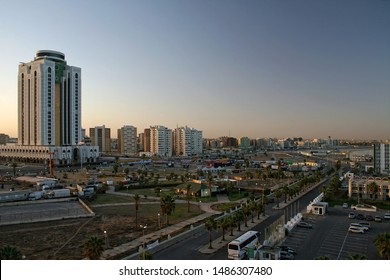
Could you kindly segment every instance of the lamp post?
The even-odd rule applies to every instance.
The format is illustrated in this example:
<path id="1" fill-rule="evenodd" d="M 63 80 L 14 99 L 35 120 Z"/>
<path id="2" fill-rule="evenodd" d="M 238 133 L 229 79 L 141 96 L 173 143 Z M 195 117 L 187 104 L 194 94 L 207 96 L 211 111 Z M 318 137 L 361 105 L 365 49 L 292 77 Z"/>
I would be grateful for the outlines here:
<path id="1" fill-rule="evenodd" d="M 161 226 L 161 218 L 160 220 L 161 216 L 159 212 L 158 214 L 158 226 L 160 230 Z"/>
<path id="2" fill-rule="evenodd" d="M 142 230 L 143 241 L 142 246 L 142 259 L 145 260 L 145 230 L 147 227 L 147 225 L 140 225 L 140 227 Z"/>
<path id="3" fill-rule="evenodd" d="M 108 243 L 107 232 L 105 229 L 104 232 L 103 231 L 105 238 L 105 247 L 107 250 L 108 246 Z"/>

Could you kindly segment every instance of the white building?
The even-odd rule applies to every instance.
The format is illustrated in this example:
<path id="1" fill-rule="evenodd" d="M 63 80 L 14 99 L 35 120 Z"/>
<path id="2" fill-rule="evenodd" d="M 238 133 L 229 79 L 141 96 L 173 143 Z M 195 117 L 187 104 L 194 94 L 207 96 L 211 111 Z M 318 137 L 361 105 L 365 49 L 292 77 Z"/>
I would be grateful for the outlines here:
<path id="1" fill-rule="evenodd" d="M 130 125 L 126 125 L 119 129 L 118 130 L 118 149 L 121 154 L 133 155 L 137 154 L 137 128 L 133 126 Z"/>
<path id="2" fill-rule="evenodd" d="M 0 153 L 0 159 L 42 163 L 53 159 L 55 164 L 64 164 L 69 165 L 79 163 L 83 158 L 94 163 L 99 155 L 98 147 L 86 147 L 78 144 L 82 141 L 81 124 L 81 68 L 67 65 L 64 53 L 48 50 L 38 50 L 33 61 L 19 64 L 18 83 L 18 145 L 9 148 L 1 146 Z"/>
<path id="3" fill-rule="evenodd" d="M 150 150 L 151 154 L 152 154 L 165 157 L 171 157 L 172 155 L 172 130 L 167 128 L 163 126 L 151 126 L 150 129 Z"/>
<path id="4" fill-rule="evenodd" d="M 378 173 L 385 174 L 390 174 L 390 144 L 387 144 L 382 143 L 378 144 L 374 144 L 374 171 Z"/>
<path id="5" fill-rule="evenodd" d="M 193 128 L 186 127 L 176 128 L 173 132 L 173 151 L 175 155 L 182 156 L 189 156 L 198 154 L 202 154 L 203 148 L 203 142 L 202 131 L 197 130 Z"/>

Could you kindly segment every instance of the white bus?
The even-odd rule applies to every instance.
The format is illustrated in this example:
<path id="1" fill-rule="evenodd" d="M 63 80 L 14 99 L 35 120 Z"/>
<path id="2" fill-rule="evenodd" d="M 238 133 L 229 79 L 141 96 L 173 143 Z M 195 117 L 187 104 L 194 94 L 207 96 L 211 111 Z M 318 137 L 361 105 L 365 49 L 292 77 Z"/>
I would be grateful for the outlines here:
<path id="1" fill-rule="evenodd" d="M 228 244 L 228 258 L 237 260 L 242 259 L 247 255 L 247 252 L 249 248 L 254 247 L 256 243 L 259 243 L 259 239 L 260 233 L 257 231 L 248 231 L 236 239 L 232 241 Z"/>

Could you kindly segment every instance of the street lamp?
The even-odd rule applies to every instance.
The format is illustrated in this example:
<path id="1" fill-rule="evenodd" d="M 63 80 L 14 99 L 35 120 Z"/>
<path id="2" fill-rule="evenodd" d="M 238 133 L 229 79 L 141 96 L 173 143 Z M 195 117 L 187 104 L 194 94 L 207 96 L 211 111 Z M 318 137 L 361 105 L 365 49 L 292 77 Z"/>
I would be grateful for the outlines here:
<path id="1" fill-rule="evenodd" d="M 143 237 L 142 252 L 143 256 L 142 254 L 142 257 L 145 261 L 145 230 L 147 227 L 147 225 L 140 225 L 140 228 L 142 228 Z"/>
<path id="2" fill-rule="evenodd" d="M 107 250 L 108 247 L 108 243 L 107 232 L 105 229 L 104 232 L 103 231 L 105 238 L 105 246 Z"/>
<path id="3" fill-rule="evenodd" d="M 161 226 L 161 222 L 160 218 L 161 216 L 159 212 L 158 214 L 158 226 L 160 230 Z"/>

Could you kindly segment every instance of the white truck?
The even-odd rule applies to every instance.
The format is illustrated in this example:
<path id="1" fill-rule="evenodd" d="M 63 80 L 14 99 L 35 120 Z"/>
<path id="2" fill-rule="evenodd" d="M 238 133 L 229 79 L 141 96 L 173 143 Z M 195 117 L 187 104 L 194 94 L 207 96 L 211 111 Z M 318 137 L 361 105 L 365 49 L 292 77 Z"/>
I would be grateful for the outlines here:
<path id="1" fill-rule="evenodd" d="M 70 189 L 58 189 L 50 191 L 47 195 L 48 195 L 48 198 L 58 198 L 69 197 L 71 196 Z"/>

